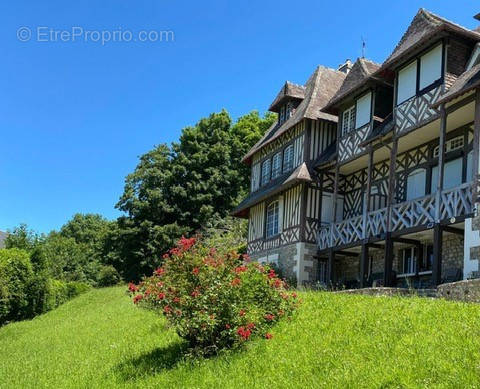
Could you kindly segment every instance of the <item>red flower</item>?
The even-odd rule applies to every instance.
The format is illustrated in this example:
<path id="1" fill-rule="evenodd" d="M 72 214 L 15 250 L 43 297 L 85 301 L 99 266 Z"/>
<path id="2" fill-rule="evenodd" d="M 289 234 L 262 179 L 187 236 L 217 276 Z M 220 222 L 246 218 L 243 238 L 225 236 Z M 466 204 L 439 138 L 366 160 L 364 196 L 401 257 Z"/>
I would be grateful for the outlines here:
<path id="1" fill-rule="evenodd" d="M 161 300 L 165 298 L 165 293 L 161 292 L 157 295 L 157 296 L 159 300 Z"/>
<path id="2" fill-rule="evenodd" d="M 294 292 L 290 295 L 294 298 L 297 298 L 297 294 Z"/>
<path id="3" fill-rule="evenodd" d="M 230 329 L 231 328 L 230 324 L 227 324 L 225 325 L 226 329 Z"/>
<path id="4" fill-rule="evenodd" d="M 197 267 L 195 267 L 192 271 L 193 274 L 196 275 L 199 273 L 199 268 Z"/>
<path id="5" fill-rule="evenodd" d="M 134 304 L 136 304 L 141 300 L 143 299 L 143 295 L 139 294 L 140 295 L 136 295 L 133 300 Z"/>
<path id="6" fill-rule="evenodd" d="M 234 269 L 235 273 L 239 274 L 243 272 L 247 271 L 247 267 L 245 266 L 239 266 Z"/>
<path id="7" fill-rule="evenodd" d="M 266 333 L 265 336 L 266 339 L 272 339 L 273 337 L 274 336 L 270 333 Z"/>
<path id="8" fill-rule="evenodd" d="M 133 283 L 131 281 L 128 285 L 128 288 L 130 292 L 134 292 L 138 291 L 138 287 Z"/>
<path id="9" fill-rule="evenodd" d="M 240 316 L 244 316 L 245 314 L 246 313 L 244 309 L 241 309 L 239 312 L 239 314 Z"/>
<path id="10" fill-rule="evenodd" d="M 283 283 L 280 279 L 276 278 L 278 279 L 275 279 L 274 284 L 273 284 L 275 288 L 281 288 L 283 284 Z"/>
<path id="11" fill-rule="evenodd" d="M 275 317 L 273 314 L 267 314 L 263 317 L 268 321 L 273 321 Z"/>
<path id="12" fill-rule="evenodd" d="M 247 328 L 250 329 L 251 329 L 255 328 L 255 324 L 252 322 L 251 322 L 247 324 Z"/>
<path id="13" fill-rule="evenodd" d="M 191 296 L 194 297 L 198 297 L 200 294 L 201 293 L 197 290 L 193 290 L 195 291 L 192 291 Z"/>
<path id="14" fill-rule="evenodd" d="M 245 340 L 246 340 L 250 337 L 251 333 L 250 329 L 246 329 L 243 327 L 239 327 L 237 331 L 237 334 L 243 338 Z"/>
<path id="15" fill-rule="evenodd" d="M 237 286 L 241 284 L 241 280 L 238 278 L 236 278 L 232 280 L 231 283 L 232 286 Z"/>
<path id="16" fill-rule="evenodd" d="M 173 300 L 173 302 L 178 303 L 180 302 L 180 298 L 179 297 L 175 297 Z"/>
<path id="17" fill-rule="evenodd" d="M 244 262 L 249 263 L 251 260 L 250 256 L 247 254 L 243 254 L 243 258 Z"/>
<path id="18" fill-rule="evenodd" d="M 183 250 L 185 251 L 189 249 L 195 244 L 196 240 L 197 239 L 193 237 L 193 238 L 188 239 L 183 236 L 182 236 L 177 245 Z"/>
<path id="19" fill-rule="evenodd" d="M 275 271 L 272 269 L 271 268 L 267 276 L 271 279 L 276 277 Z"/>
<path id="20" fill-rule="evenodd" d="M 166 254 L 163 254 L 162 258 L 164 259 L 168 259 L 169 258 L 169 254 L 168 253 L 164 253 Z"/>
<path id="21" fill-rule="evenodd" d="M 176 255 L 180 254 L 180 249 L 176 247 L 173 248 L 169 250 L 171 251 L 169 251 L 171 255 Z"/>
<path id="22" fill-rule="evenodd" d="M 157 287 L 163 287 L 164 283 L 162 282 L 158 282 L 157 285 Z"/>
<path id="23" fill-rule="evenodd" d="M 155 270 L 154 273 L 157 276 L 162 276 L 160 275 L 164 274 L 165 270 L 163 268 L 159 268 Z"/>
<path id="24" fill-rule="evenodd" d="M 164 308 L 164 312 L 167 314 L 171 312 L 172 310 L 170 306 L 166 305 Z"/>

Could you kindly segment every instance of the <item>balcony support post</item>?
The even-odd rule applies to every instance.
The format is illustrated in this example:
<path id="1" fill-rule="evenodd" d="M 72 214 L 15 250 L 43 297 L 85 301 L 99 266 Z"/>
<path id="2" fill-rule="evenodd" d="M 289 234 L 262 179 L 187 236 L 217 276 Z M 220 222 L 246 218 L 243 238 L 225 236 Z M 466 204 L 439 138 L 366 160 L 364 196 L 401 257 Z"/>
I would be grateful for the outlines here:
<path id="1" fill-rule="evenodd" d="M 386 236 L 385 244 L 384 263 L 384 286 L 386 287 L 393 286 L 392 274 L 393 266 L 393 255 L 394 243 L 391 237 L 391 233 L 387 231 Z"/>
<path id="2" fill-rule="evenodd" d="M 472 175 L 474 183 L 473 190 L 473 204 L 475 205 L 478 199 L 479 193 L 478 194 L 479 186 L 479 182 L 480 160 L 479 156 L 480 148 L 480 88 L 477 88 L 475 95 L 475 109 L 474 128 L 473 149 L 472 168 L 473 170 Z"/>
<path id="3" fill-rule="evenodd" d="M 442 254 L 442 250 L 443 232 L 441 224 L 436 224 L 434 227 L 433 251 L 432 277 L 432 281 L 435 286 L 439 285 L 442 279 L 441 276 Z"/>
<path id="4" fill-rule="evenodd" d="M 367 177 L 367 183 L 366 190 L 364 195 L 363 214 L 363 239 L 368 239 L 369 237 L 367 231 L 367 218 L 370 211 L 370 207 L 371 185 L 372 177 L 373 155 L 373 149 L 370 145 L 369 150 L 368 160 Z"/>
<path id="5" fill-rule="evenodd" d="M 447 114 L 443 103 L 440 108 L 440 130 L 439 145 L 438 168 L 438 174 L 436 186 L 437 190 L 435 196 L 435 222 L 440 224 L 441 218 L 440 212 L 441 206 L 441 193 L 443 189 L 445 150 L 446 127 L 447 125 Z"/>
<path id="6" fill-rule="evenodd" d="M 335 226 L 336 221 L 337 223 L 337 202 L 338 198 L 339 172 L 339 166 L 338 161 L 335 167 L 334 189 L 333 200 L 333 222 L 330 229 L 330 245 L 332 248 L 334 240 L 333 233 Z"/>
<path id="7" fill-rule="evenodd" d="M 361 248 L 360 265 L 360 288 L 362 288 L 366 287 L 367 279 L 367 267 L 369 252 L 369 248 L 368 244 L 363 243 Z"/>
<path id="8" fill-rule="evenodd" d="M 335 254 L 334 250 L 330 248 L 328 252 L 327 271 L 327 284 L 329 287 L 333 287 L 334 283 L 334 270 Z"/>

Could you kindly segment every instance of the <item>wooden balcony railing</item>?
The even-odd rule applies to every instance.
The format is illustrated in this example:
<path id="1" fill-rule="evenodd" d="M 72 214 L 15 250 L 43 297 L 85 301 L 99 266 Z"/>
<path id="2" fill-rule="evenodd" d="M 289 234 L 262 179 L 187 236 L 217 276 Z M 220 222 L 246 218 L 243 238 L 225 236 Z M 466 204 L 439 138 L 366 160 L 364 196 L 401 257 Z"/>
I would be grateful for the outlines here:
<path id="1" fill-rule="evenodd" d="M 363 240 L 381 236 L 388 231 L 396 232 L 414 227 L 425 226 L 437 222 L 472 214 L 474 207 L 472 183 L 466 183 L 454 188 L 442 191 L 440 196 L 434 194 L 392 205 L 390 211 L 390 230 L 387 225 L 387 215 L 388 207 L 368 213 L 366 218 L 359 216 L 334 223 L 322 224 L 317 235 L 317 243 L 320 250 L 331 247 L 348 245 Z M 436 218 L 436 202 L 439 197 L 440 201 L 438 209 L 439 214 Z"/>

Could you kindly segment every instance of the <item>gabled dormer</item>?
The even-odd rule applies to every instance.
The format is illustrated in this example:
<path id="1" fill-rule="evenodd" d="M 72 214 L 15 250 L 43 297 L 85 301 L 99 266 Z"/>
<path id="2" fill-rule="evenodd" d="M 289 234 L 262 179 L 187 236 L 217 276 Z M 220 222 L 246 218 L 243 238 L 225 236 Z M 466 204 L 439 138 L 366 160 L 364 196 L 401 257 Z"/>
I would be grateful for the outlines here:
<path id="1" fill-rule="evenodd" d="M 354 64 L 341 87 L 326 108 L 327 112 L 338 115 L 339 119 L 338 132 L 338 162 L 343 163 L 362 155 L 366 150 L 362 145 L 374 128 L 382 123 L 391 113 L 393 88 L 388 80 L 373 78 L 372 74 L 377 71 L 380 65 L 361 57 Z"/>
<path id="2" fill-rule="evenodd" d="M 394 115 L 395 131 L 397 136 L 401 136 L 438 118 L 440 112 L 432 107 L 466 69 L 476 43 L 480 38 L 480 34 L 475 31 L 462 27 L 425 10 L 420 9 L 393 52 L 386 60 L 377 74 L 391 73 L 395 74 Z"/>
<path id="3" fill-rule="evenodd" d="M 286 81 L 284 85 L 279 92 L 269 108 L 269 111 L 276 112 L 278 115 L 278 123 L 281 124 L 283 123 L 291 117 L 301 102 L 305 97 L 305 86 L 299 85 Z"/>

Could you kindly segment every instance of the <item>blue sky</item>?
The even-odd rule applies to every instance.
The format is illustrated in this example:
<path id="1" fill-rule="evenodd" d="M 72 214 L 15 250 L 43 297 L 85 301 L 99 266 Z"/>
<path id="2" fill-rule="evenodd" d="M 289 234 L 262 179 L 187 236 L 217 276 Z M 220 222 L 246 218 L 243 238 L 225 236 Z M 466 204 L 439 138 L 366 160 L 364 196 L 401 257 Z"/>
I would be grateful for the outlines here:
<path id="1" fill-rule="evenodd" d="M 335 68 L 347 58 L 356 59 L 361 53 L 361 36 L 367 41 L 366 56 L 380 62 L 389 54 L 419 8 L 423 7 L 471 28 L 478 24 L 471 16 L 480 11 L 471 0 L 391 1 L 268 1 L 256 2 L 136 0 L 68 1 L 47 0 L 40 2 L 18 0 L 0 4 L 0 32 L 2 37 L 0 71 L 0 107 L 1 153 L 0 230 L 9 229 L 23 222 L 42 233 L 58 228 L 76 212 L 96 212 L 113 219 L 120 214 L 113 207 L 122 192 L 124 177 L 135 168 L 138 156 L 160 143 L 175 141 L 184 127 L 195 123 L 200 118 L 225 107 L 235 118 L 254 109 L 264 112 L 286 79 L 303 84 L 318 63 Z M 86 31 L 131 31 L 135 37 L 139 31 L 174 31 L 174 42 L 108 42 L 104 45 L 84 37 Z M 74 27 L 83 29 L 83 35 L 74 41 L 68 39 L 46 42 L 43 34 L 37 41 L 37 33 L 48 29 L 71 32 Z M 32 30 L 32 37 L 27 43 L 17 40 L 17 30 L 24 26 Z"/>

